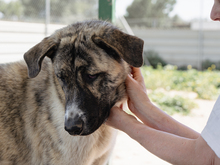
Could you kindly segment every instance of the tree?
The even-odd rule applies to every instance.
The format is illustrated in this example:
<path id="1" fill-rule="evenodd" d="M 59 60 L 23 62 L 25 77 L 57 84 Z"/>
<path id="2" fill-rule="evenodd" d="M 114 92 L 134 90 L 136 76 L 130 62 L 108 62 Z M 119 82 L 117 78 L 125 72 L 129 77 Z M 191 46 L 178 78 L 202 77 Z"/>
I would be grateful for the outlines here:
<path id="1" fill-rule="evenodd" d="M 51 22 L 61 22 L 65 21 L 67 17 L 71 17 L 74 15 L 81 15 L 94 16 L 95 13 L 90 11 L 96 11 L 94 10 L 95 4 L 95 0 L 50 0 L 50 8 L 51 18 Z M 24 13 L 25 17 L 38 18 L 44 18 L 45 16 L 45 0 L 20 0 L 22 3 L 24 7 Z"/>
<path id="2" fill-rule="evenodd" d="M 21 17 L 22 17 L 23 12 L 23 8 L 21 3 L 18 1 L 11 1 L 7 3 L 5 1 L 1 0 L 0 1 L 0 13 L 4 14 L 3 15 L 3 18 L 11 19 L 16 20 L 20 18 Z"/>
<path id="3" fill-rule="evenodd" d="M 96 0 L 73 0 L 75 1 L 70 4 L 72 5 L 68 5 L 68 7 L 64 14 L 66 16 L 70 18 L 70 17 L 74 17 L 73 19 L 81 21 L 83 17 L 84 18 L 90 19 L 93 18 L 97 18 L 98 14 L 98 1 Z"/>
<path id="4" fill-rule="evenodd" d="M 174 6 L 176 2 L 176 0 L 134 0 L 132 4 L 129 7 L 128 5 L 127 12 L 128 14 L 126 18 L 131 19 L 141 19 L 142 21 L 142 25 L 149 26 L 149 23 L 147 23 L 147 19 L 151 21 L 149 22 L 152 22 L 159 19 L 164 19 L 169 18 L 169 14 L 173 9 Z"/>
<path id="5" fill-rule="evenodd" d="M 45 0 L 20 0 L 22 4 L 24 7 L 24 16 L 34 18 L 44 18 L 45 16 Z M 69 4 L 71 0 L 50 0 L 50 4 L 51 4 L 50 9 L 51 13 L 56 16 L 62 16 L 62 12 L 65 11 L 65 10 Z"/>
<path id="6" fill-rule="evenodd" d="M 85 19 L 97 18 L 98 14 L 98 1 L 96 0 L 50 0 L 50 22 L 57 23 L 67 23 L 67 24 L 84 19 L 87 18 Z M 18 20 L 36 22 L 43 22 L 45 19 L 45 12 L 46 14 L 45 7 L 45 1 L 47 0 L 0 0 L 0 17 L 4 19 L 14 20 Z"/>

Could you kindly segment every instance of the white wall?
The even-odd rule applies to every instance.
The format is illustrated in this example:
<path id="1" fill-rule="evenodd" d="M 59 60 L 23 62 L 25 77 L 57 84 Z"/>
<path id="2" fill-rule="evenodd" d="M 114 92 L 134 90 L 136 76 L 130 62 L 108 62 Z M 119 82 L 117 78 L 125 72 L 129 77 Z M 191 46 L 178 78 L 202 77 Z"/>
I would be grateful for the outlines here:
<path id="1" fill-rule="evenodd" d="M 135 35 L 141 38 L 145 41 L 145 50 L 151 49 L 157 51 L 161 57 L 165 59 L 169 63 L 174 64 L 180 66 L 189 64 L 197 67 L 200 59 L 209 59 L 213 61 L 220 61 L 220 31 L 203 31 L 202 36 L 199 31 L 193 30 L 159 30 L 133 29 Z M 12 61 L 16 61 L 23 58 L 23 54 L 27 51 L 33 46 L 42 40 L 45 36 L 45 25 L 37 23 L 10 22 L 4 21 L 0 21 L 0 63 Z M 57 29 L 61 28 L 66 25 L 54 25 L 50 24 L 48 30 L 49 35 Z"/>
<path id="2" fill-rule="evenodd" d="M 155 30 L 133 29 L 135 35 L 141 38 L 145 41 L 145 45 L 144 50 L 154 50 L 159 53 L 159 55 L 163 58 L 169 63 L 174 64 L 179 66 L 186 65 L 192 65 L 197 67 L 200 60 L 204 60 L 208 59 L 212 61 L 220 61 L 220 31 L 203 31 L 203 32 L 192 30 Z"/>
<path id="3" fill-rule="evenodd" d="M 15 61 L 23 59 L 23 54 L 36 44 L 42 40 L 45 36 L 45 24 L 33 23 L 14 22 L 6 21 L 0 21 L 0 63 L 10 62 L 11 61 Z M 64 26 L 65 25 L 54 25 L 50 24 L 48 28 L 48 35 L 54 32 L 55 30 L 60 28 Z"/>

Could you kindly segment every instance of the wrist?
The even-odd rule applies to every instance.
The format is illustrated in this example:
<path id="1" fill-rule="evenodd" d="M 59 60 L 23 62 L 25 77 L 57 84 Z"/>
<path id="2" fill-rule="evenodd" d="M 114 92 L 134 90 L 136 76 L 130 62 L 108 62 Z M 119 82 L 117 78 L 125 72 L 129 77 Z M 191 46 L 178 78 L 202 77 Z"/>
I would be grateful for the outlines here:
<path id="1" fill-rule="evenodd" d="M 140 136 L 144 136 L 140 134 L 142 134 L 142 130 L 147 127 L 147 126 L 137 120 L 135 121 L 137 122 L 131 122 L 127 123 L 127 125 L 122 129 L 120 130 L 122 131 L 129 135 L 131 138 L 137 140 L 137 138 Z"/>
<path id="2" fill-rule="evenodd" d="M 151 110 L 155 108 L 155 105 L 148 99 L 144 99 L 146 100 L 142 100 L 139 102 L 140 103 L 135 105 L 135 109 L 134 114 L 137 115 L 138 115 L 138 117 L 141 115 L 145 116 L 149 114 L 147 113 L 150 113 Z"/>
<path id="3" fill-rule="evenodd" d="M 139 106 L 137 111 L 136 109 L 135 115 L 146 125 L 155 129 L 159 129 L 161 124 L 162 124 L 161 121 L 163 120 L 164 116 L 164 112 L 162 111 L 154 104 L 149 100 L 144 102 L 140 105 Z"/>

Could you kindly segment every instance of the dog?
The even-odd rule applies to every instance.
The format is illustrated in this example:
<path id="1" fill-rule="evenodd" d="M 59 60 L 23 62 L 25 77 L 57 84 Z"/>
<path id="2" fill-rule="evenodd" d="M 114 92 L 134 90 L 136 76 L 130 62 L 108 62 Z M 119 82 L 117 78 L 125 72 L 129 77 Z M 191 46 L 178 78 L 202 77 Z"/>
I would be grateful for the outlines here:
<path id="1" fill-rule="evenodd" d="M 130 71 L 130 67 L 140 67 L 143 62 L 143 40 L 125 33 L 121 31 L 110 23 L 103 21 L 94 20 L 92 21 L 79 22 L 56 31 L 50 36 L 45 38 L 39 43 L 29 50 L 24 55 L 24 61 L 0 65 L 0 165 L 103 165 L 107 163 L 110 154 L 113 148 L 116 135 L 114 129 L 104 124 L 109 115 L 110 110 L 113 106 L 121 103 L 126 100 L 126 93 L 125 80 Z"/>

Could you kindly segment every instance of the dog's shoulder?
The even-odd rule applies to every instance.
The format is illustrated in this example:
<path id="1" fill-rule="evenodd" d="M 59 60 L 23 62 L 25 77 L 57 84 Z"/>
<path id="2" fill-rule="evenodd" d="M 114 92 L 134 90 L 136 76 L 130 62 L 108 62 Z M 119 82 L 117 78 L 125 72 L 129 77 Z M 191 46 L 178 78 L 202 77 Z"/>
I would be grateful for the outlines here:
<path id="1" fill-rule="evenodd" d="M 26 64 L 22 61 L 17 62 L 4 64 L 0 64 L 0 95 L 1 103 L 4 99 L 7 103 L 8 102 L 13 98 L 11 98 L 12 96 L 15 97 L 22 94 L 21 91 L 24 86 L 26 86 L 26 80 L 28 79 L 27 74 L 27 69 Z"/>
<path id="2" fill-rule="evenodd" d="M 0 64 L 0 77 L 1 81 L 7 80 L 10 79 L 16 79 L 18 77 L 22 77 L 20 76 L 24 77 L 22 78 L 27 77 L 27 69 L 26 65 L 24 61 L 17 61 L 19 62 L 14 62 L 10 63 Z"/>
<path id="3" fill-rule="evenodd" d="M 0 160 L 6 160 L 6 161 L 19 162 L 23 159 L 26 159 L 25 154 L 29 155 L 28 154 L 25 149 L 25 144 L 21 142 L 25 135 L 25 127 L 23 117 L 24 107 L 24 89 L 26 84 L 26 80 L 28 79 L 27 75 L 27 71 L 26 64 L 20 60 L 19 62 L 9 63 L 0 65 L 0 100 L 1 104 L 0 105 L 0 136 Z M 24 150 L 24 154 L 23 153 L 19 153 L 19 148 L 21 148 Z M 0 165 L 2 162 L 0 161 Z"/>
<path id="4" fill-rule="evenodd" d="M 23 162 L 31 162 L 31 157 L 32 151 L 30 147 L 36 145 L 33 141 L 39 138 L 32 139 L 31 137 L 35 137 L 32 131 L 39 133 L 44 126 L 45 123 L 49 123 L 50 113 L 47 109 L 53 109 L 49 106 L 43 106 L 42 102 L 46 105 L 51 103 L 47 95 L 49 95 L 50 84 L 54 82 L 50 78 L 54 75 L 51 72 L 52 65 L 50 60 L 46 59 L 43 63 L 41 73 L 39 74 L 39 78 L 30 79 L 28 76 L 28 71 L 25 62 L 21 61 L 13 63 L 3 64 L 0 65 L 0 115 L 0 164 L 2 164 L 1 160 L 5 160 L 15 162 L 19 164 L 26 164 Z M 46 137 L 53 137 L 44 133 L 45 137 L 43 139 L 47 141 Z M 42 122 L 40 121 L 45 118 L 49 120 Z M 38 123 L 39 127 L 35 127 Z M 22 150 L 22 152 L 18 151 Z M 36 129 L 29 129 L 34 128 Z"/>

